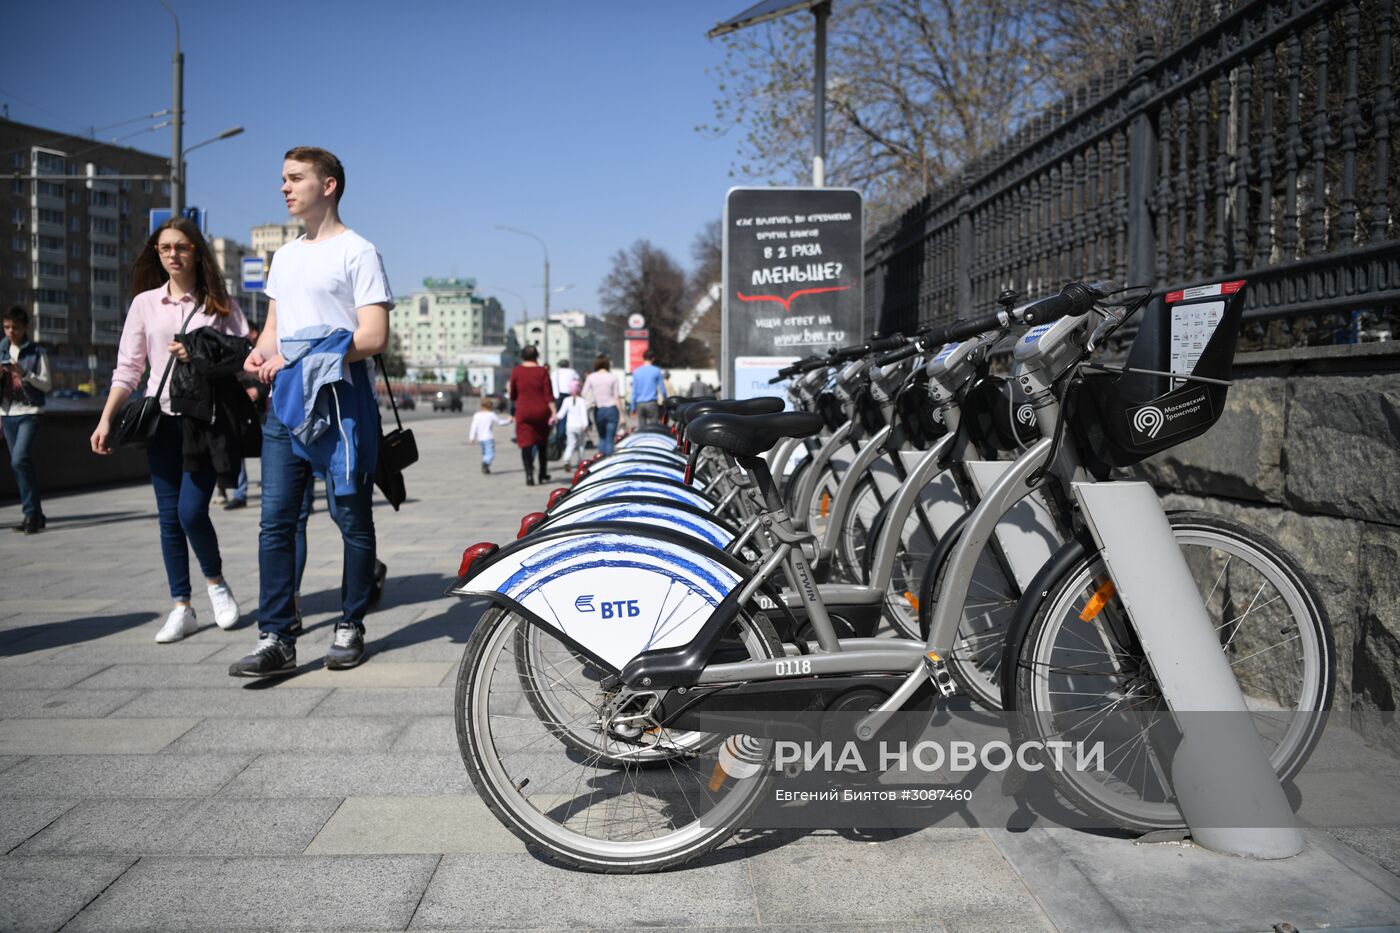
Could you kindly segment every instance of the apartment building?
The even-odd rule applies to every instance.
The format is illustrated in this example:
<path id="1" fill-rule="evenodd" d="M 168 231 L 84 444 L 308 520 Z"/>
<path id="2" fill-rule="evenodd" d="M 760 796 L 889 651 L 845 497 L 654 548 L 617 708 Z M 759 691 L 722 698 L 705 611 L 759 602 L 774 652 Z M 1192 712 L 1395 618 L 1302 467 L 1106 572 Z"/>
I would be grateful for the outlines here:
<path id="1" fill-rule="evenodd" d="M 130 267 L 148 236 L 150 209 L 169 206 L 167 158 L 58 131 L 0 119 L 0 170 L 10 177 L 0 180 L 0 218 L 7 225 L 0 243 L 0 305 L 20 305 L 29 312 L 34 336 L 49 347 L 56 386 L 76 386 L 94 376 L 103 385 L 113 368 L 124 316 L 130 301 Z"/>
<path id="2" fill-rule="evenodd" d="M 418 290 L 395 298 L 396 306 L 391 315 L 390 326 L 410 376 L 431 372 L 440 382 L 457 382 L 469 361 L 500 352 L 505 346 L 504 310 L 496 298 L 478 295 L 476 280 L 469 278 L 426 278 Z"/>

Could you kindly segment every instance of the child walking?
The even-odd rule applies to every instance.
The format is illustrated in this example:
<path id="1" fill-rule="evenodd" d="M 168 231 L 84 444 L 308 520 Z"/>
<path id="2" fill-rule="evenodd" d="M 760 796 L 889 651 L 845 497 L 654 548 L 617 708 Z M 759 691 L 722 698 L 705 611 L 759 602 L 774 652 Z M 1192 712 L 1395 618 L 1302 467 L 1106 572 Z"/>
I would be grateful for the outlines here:
<path id="1" fill-rule="evenodd" d="M 583 457 L 585 438 L 589 425 L 588 405 L 581 395 L 581 383 L 576 378 L 571 385 L 569 396 L 563 401 L 559 413 L 559 419 L 564 424 L 567 440 L 564 456 L 565 465 L 569 468 L 576 468 Z"/>
<path id="2" fill-rule="evenodd" d="M 494 414 L 495 401 L 489 397 L 482 397 L 480 405 L 480 410 L 474 415 L 469 428 L 469 441 L 475 442 L 481 445 L 482 453 L 482 474 L 490 474 L 495 451 L 494 427 L 512 423 L 513 419 L 509 416 L 501 417 Z"/>

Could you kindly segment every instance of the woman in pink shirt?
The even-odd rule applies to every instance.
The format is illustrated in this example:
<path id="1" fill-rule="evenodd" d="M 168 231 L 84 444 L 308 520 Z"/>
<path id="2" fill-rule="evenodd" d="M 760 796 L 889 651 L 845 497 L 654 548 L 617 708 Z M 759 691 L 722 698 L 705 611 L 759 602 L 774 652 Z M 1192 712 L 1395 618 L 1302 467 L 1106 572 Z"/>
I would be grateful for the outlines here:
<path id="1" fill-rule="evenodd" d="M 600 454 L 605 455 L 613 452 L 616 431 L 619 423 L 621 409 L 618 379 L 611 373 L 609 357 L 600 353 L 595 360 L 593 372 L 588 375 L 583 384 L 583 395 L 594 405 L 594 423 L 599 435 L 598 448 Z"/>
<path id="2" fill-rule="evenodd" d="M 148 391 L 153 391 L 172 353 L 180 360 L 188 359 L 188 351 L 173 339 L 175 334 L 210 326 L 233 336 L 246 336 L 249 328 L 240 307 L 227 294 L 223 278 L 198 227 L 186 218 L 171 218 L 156 230 L 136 259 L 132 274 L 133 300 L 123 328 L 110 393 L 90 444 L 94 453 L 109 454 L 114 415 L 137 388 L 149 364 Z M 197 630 L 189 568 L 189 545 L 193 548 L 207 582 L 215 623 L 228 630 L 239 620 L 239 607 L 224 577 L 217 539 L 208 511 L 217 475 L 208 459 L 195 471 L 186 470 L 180 417 L 171 412 L 169 379 L 159 398 L 162 412 L 157 431 L 146 451 L 158 508 L 162 553 L 174 608 L 155 637 L 159 644 L 178 641 Z"/>

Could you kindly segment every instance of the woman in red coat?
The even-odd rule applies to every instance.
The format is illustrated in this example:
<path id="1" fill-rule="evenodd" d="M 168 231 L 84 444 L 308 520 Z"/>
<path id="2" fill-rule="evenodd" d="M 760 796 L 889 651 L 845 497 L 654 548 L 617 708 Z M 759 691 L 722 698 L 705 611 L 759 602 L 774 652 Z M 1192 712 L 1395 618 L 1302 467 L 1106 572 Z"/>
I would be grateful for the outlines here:
<path id="1" fill-rule="evenodd" d="M 509 382 L 509 397 L 515 403 L 516 439 L 520 448 L 527 485 L 535 485 L 534 462 L 537 451 L 539 459 L 539 482 L 547 482 L 551 479 L 547 472 L 547 451 L 550 429 L 555 420 L 555 402 L 548 370 L 538 364 L 538 349 L 532 345 L 521 350 L 521 363 L 513 369 Z"/>

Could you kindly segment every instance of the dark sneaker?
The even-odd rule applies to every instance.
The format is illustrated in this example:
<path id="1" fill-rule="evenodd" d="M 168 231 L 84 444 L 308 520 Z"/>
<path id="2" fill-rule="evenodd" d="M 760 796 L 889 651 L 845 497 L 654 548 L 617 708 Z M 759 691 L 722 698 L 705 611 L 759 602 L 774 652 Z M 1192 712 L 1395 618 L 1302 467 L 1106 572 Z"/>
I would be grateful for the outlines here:
<path id="1" fill-rule="evenodd" d="M 378 605 L 382 597 L 387 575 L 387 565 L 376 558 L 374 575 L 371 592 L 369 598 L 368 605 L 372 607 Z"/>
<path id="2" fill-rule="evenodd" d="M 539 483 L 546 483 L 551 481 L 551 476 L 547 473 L 541 473 L 539 476 Z"/>
<path id="3" fill-rule="evenodd" d="M 44 529 L 44 523 L 39 515 L 29 515 L 24 518 L 21 524 L 16 530 L 28 535 L 38 533 Z"/>
<path id="4" fill-rule="evenodd" d="M 253 653 L 230 665 L 229 672 L 230 676 L 255 677 L 264 677 L 293 672 L 296 667 L 295 647 L 270 633 L 263 633 L 260 638 L 258 644 Z"/>
<path id="5" fill-rule="evenodd" d="M 338 670 L 353 668 L 364 660 L 364 635 L 352 624 L 342 622 L 337 624 L 332 645 L 325 656 L 325 665 L 327 669 Z"/>

